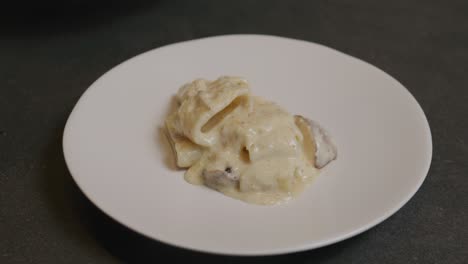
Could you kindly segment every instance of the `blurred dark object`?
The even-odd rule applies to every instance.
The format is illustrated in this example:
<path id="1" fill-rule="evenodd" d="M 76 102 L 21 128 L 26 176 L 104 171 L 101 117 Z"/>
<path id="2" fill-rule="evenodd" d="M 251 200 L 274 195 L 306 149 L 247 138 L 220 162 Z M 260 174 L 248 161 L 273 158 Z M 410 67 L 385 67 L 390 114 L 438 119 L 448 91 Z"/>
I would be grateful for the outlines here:
<path id="1" fill-rule="evenodd" d="M 158 0 L 134 0 L 130 1 L 126 0 L 99 0 L 95 1 L 91 0 L 74 0 L 60 1 L 56 0 L 36 1 L 29 0 L 25 1 L 20 1 L 4 3 L 0 4 L 0 36 L 5 34 L 12 35 L 27 33 L 39 33 L 62 32 L 68 30 L 72 31 L 79 27 L 94 25 L 106 21 L 113 17 L 130 13 L 150 4 L 156 3 Z"/>

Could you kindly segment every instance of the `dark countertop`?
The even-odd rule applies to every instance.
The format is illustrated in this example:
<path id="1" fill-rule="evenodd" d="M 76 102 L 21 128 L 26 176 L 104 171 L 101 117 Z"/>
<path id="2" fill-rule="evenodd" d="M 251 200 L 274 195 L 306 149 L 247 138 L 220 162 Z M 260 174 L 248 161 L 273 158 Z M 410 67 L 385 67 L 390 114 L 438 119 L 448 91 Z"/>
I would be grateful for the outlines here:
<path id="1" fill-rule="evenodd" d="M 166 257 L 176 260 L 233 263 L 241 262 L 278 263 L 287 261 L 305 263 L 462 263 L 468 262 L 468 140 L 468 1 L 405 1 L 344 0 L 312 1 L 100 1 L 80 0 L 58 4 L 47 0 L 33 6 L 25 0 L 13 7 L 1 6 L 0 15 L 0 263 L 82 263 L 151 262 Z M 61 149 L 61 136 L 65 122 L 76 101 L 92 82 L 113 66 L 138 54 L 167 44 L 201 37 L 234 33 L 253 33 L 270 34 L 307 40 L 324 44 L 374 64 L 402 82 L 418 100 L 427 115 L 432 131 L 434 148 L 432 165 L 427 178 L 419 191 L 400 211 L 378 226 L 358 236 L 324 248 L 300 253 L 272 257 L 244 258 L 208 255 L 170 247 L 143 237 L 119 225 L 99 211 L 81 194 L 67 171 Z"/>

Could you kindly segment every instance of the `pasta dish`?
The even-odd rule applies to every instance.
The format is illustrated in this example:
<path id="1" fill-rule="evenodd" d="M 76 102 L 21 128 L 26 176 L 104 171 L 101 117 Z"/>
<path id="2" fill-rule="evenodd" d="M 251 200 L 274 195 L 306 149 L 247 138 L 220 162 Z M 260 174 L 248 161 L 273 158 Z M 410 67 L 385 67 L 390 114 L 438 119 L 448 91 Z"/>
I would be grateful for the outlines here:
<path id="1" fill-rule="evenodd" d="M 300 193 L 304 188 L 319 172 L 322 168 L 337 157 L 337 149 L 327 132 L 315 122 L 300 115 L 291 115 L 277 104 L 252 95 L 247 81 L 241 78 L 224 76 L 214 81 L 198 79 L 181 87 L 176 95 L 178 105 L 176 110 L 168 116 L 165 123 L 169 138 L 179 167 L 186 168 L 185 178 L 189 183 L 206 186 L 231 197 L 255 204 L 275 204 L 286 201 Z"/>

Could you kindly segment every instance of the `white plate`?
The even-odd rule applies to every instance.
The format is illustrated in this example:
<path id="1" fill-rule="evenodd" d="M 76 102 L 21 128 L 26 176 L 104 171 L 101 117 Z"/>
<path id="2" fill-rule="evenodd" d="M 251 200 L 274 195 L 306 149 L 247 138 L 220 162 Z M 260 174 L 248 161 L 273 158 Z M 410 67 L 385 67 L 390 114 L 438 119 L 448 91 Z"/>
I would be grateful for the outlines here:
<path id="1" fill-rule="evenodd" d="M 231 35 L 184 42 L 149 51 L 116 67 L 97 80 L 84 94 L 71 113 L 64 132 L 63 145 L 66 162 L 74 179 L 83 192 L 103 211 L 122 224 L 144 235 L 172 245 L 201 251 L 226 254 L 255 255 L 284 253 L 316 248 L 348 238 L 364 231 L 379 223 L 394 213 L 406 203 L 420 187 L 429 169 L 432 152 L 431 134 L 425 115 L 415 99 L 400 83 L 374 66 L 329 48 L 308 42 L 270 36 L 248 35 Z M 221 75 L 242 75 L 250 81 L 253 93 L 275 101 L 291 112 L 301 114 L 317 120 L 332 133 L 338 146 L 339 155 L 299 198 L 287 204 L 278 206 L 263 206 L 251 205 L 222 195 L 206 188 L 187 184 L 183 178 L 183 171 L 170 169 L 171 154 L 160 130 L 169 107 L 170 98 L 182 84 L 199 77 L 214 79 Z"/>

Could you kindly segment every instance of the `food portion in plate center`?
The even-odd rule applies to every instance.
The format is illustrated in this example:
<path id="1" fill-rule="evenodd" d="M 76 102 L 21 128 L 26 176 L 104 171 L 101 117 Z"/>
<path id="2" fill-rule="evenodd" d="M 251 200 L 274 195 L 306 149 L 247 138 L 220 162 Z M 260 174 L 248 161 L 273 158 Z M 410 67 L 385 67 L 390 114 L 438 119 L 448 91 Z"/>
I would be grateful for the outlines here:
<path id="1" fill-rule="evenodd" d="M 288 200 L 300 193 L 304 188 L 320 171 L 326 165 L 337 157 L 337 149 L 328 133 L 315 122 L 299 115 L 292 115 L 276 104 L 251 94 L 248 82 L 242 78 L 225 76 L 213 81 L 198 79 L 186 84 L 180 88 L 176 95 L 178 108 L 166 118 L 166 129 L 179 167 L 186 168 L 185 178 L 189 183 L 206 186 L 234 198 L 255 204 L 277 204 Z"/>

